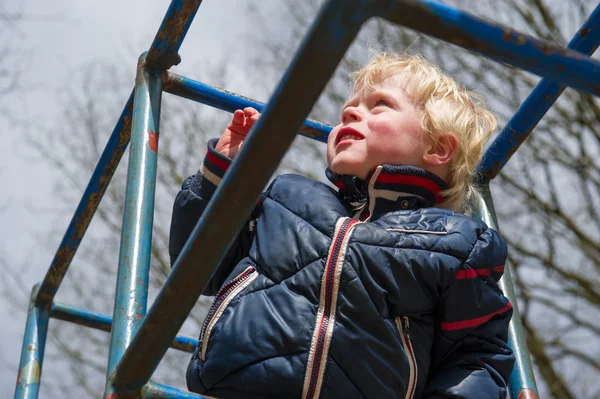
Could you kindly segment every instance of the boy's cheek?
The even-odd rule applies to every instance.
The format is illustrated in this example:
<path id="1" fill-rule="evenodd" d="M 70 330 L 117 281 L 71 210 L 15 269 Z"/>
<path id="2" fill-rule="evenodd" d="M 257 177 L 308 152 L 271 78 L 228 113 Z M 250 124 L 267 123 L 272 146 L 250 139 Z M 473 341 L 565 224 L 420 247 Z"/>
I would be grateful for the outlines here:
<path id="1" fill-rule="evenodd" d="M 326 158 L 328 159 L 326 159 L 328 167 L 331 167 L 332 163 L 332 155 L 331 157 L 329 151 L 327 151 L 327 155 Z"/>

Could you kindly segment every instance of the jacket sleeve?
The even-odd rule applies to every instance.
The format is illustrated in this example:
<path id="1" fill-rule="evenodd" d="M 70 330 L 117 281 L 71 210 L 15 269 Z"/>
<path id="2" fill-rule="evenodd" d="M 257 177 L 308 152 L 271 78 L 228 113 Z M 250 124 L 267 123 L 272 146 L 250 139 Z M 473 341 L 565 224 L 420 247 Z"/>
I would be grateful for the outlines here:
<path id="1" fill-rule="evenodd" d="M 469 255 L 456 272 L 454 279 L 443 292 L 438 309 L 439 324 L 436 328 L 430 373 L 424 396 L 429 399 L 435 398 L 506 399 L 508 379 L 514 363 L 514 357 L 507 343 L 509 322 L 512 315 L 512 305 L 498 287 L 498 281 L 503 273 L 506 256 L 506 245 L 498 233 L 491 229 L 487 229 L 482 232 Z"/>
<path id="2" fill-rule="evenodd" d="M 208 150 L 200 170 L 194 175 L 187 178 L 184 182 L 175 199 L 170 229 L 169 244 L 170 259 L 172 267 L 183 248 L 225 173 L 232 161 L 231 159 L 219 153 L 214 149 L 218 139 L 210 139 L 207 144 Z M 203 292 L 204 295 L 215 295 L 224 280 L 240 260 L 248 255 L 252 238 L 252 233 L 247 223 L 244 228 L 239 232 L 221 263 L 214 272 Z"/>

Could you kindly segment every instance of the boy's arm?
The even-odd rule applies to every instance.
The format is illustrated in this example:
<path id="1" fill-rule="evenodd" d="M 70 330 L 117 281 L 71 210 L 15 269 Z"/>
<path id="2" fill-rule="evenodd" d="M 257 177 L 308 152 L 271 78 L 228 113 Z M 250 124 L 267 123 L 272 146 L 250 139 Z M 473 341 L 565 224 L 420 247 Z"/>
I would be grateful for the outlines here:
<path id="1" fill-rule="evenodd" d="M 219 139 L 213 139 L 208 142 L 208 149 L 202 165 L 197 174 L 189 177 L 185 180 L 175 199 L 170 231 L 169 246 L 170 260 L 173 265 L 219 184 L 226 171 L 237 153 L 251 127 L 260 115 L 257 111 L 251 108 L 235 111 L 231 122 Z M 220 287 L 222 282 L 229 274 L 232 268 L 244 257 L 248 254 L 252 239 L 252 232 L 247 224 L 238 234 L 221 263 L 211 278 L 203 294 L 213 296 Z M 257 208 L 249 220 L 256 219 Z"/>
<path id="2" fill-rule="evenodd" d="M 430 375 L 424 394 L 424 398 L 477 398 L 506 399 L 508 379 L 514 363 L 514 357 L 507 344 L 508 336 L 508 326 L 512 313 L 512 307 L 509 301 L 502 293 L 497 283 L 502 274 L 506 257 L 506 244 L 494 230 L 488 229 L 481 234 L 469 256 L 458 270 L 453 281 L 443 292 L 438 310 L 440 321 L 437 327 L 433 350 Z"/>

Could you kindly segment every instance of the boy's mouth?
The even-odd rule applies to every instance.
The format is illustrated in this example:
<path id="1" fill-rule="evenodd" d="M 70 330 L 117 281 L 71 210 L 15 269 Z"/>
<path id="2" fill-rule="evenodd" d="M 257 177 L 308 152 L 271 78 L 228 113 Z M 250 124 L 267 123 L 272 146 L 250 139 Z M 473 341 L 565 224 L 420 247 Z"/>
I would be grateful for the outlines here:
<path id="1" fill-rule="evenodd" d="M 335 144 L 337 145 L 341 142 L 347 140 L 360 140 L 364 139 L 364 136 L 360 133 L 354 129 L 350 127 L 342 127 L 338 132 L 336 138 Z"/>

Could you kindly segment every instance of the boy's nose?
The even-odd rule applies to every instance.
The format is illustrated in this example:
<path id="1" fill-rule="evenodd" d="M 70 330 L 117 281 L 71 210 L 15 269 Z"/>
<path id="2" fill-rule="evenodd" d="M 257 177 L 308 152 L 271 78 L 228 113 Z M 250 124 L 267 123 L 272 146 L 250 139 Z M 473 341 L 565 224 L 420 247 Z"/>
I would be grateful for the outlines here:
<path id="1" fill-rule="evenodd" d="M 349 106 L 344 109 L 342 113 L 342 123 L 346 123 L 358 120 L 360 119 L 360 112 L 357 107 Z"/>

